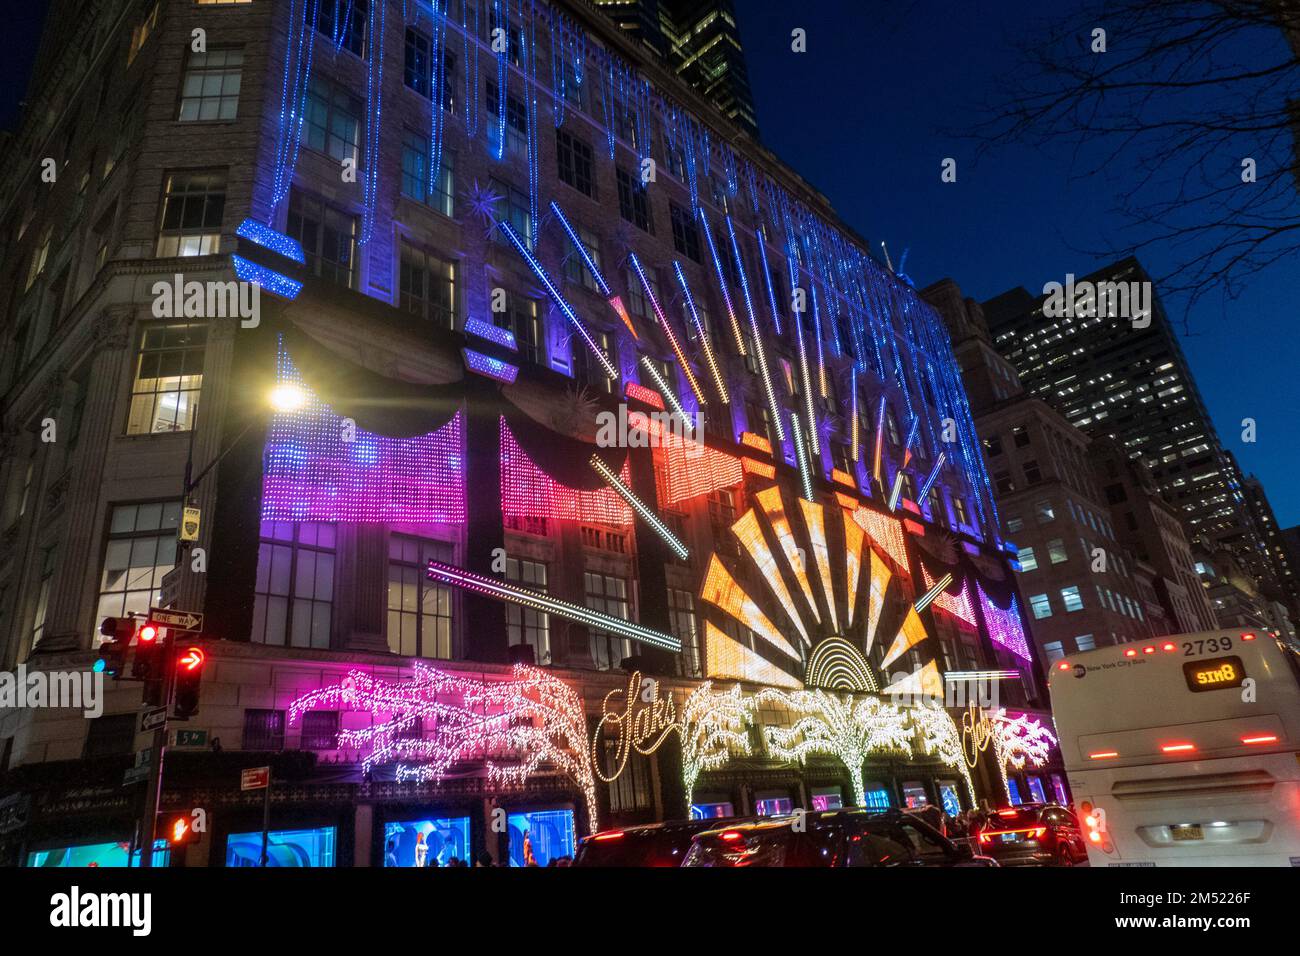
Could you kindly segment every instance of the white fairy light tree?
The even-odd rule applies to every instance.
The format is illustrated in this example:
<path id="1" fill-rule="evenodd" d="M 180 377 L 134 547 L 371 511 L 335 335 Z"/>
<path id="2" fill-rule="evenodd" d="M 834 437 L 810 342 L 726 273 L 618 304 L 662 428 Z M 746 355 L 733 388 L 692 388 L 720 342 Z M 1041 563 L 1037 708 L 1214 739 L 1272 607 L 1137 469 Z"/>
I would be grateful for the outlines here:
<path id="1" fill-rule="evenodd" d="M 965 783 L 971 808 L 977 807 L 977 799 L 968 767 L 960 733 L 954 720 L 947 710 L 938 706 L 920 706 L 911 711 L 912 724 L 921 734 L 921 746 L 924 752 L 938 758 L 944 765 L 960 772 Z"/>
<path id="2" fill-rule="evenodd" d="M 910 753 L 913 734 L 905 713 L 898 707 L 874 697 L 864 697 L 855 702 L 851 694 L 839 696 L 820 689 L 789 692 L 768 688 L 759 692 L 757 699 L 760 704 L 770 702 L 780 704 L 797 716 L 791 727 L 764 726 L 763 731 L 770 751 L 775 757 L 804 763 L 809 755 L 819 753 L 839 758 L 849 772 L 854 792 L 855 807 L 866 806 L 863 766 L 868 755 L 886 752 Z"/>
<path id="3" fill-rule="evenodd" d="M 1027 762 L 1035 767 L 1041 767 L 1047 762 L 1050 748 L 1058 743 L 1054 734 L 1042 725 L 1042 721 L 1031 719 L 1027 713 L 1012 719 L 1002 707 L 992 715 L 992 741 L 995 755 L 1007 796 L 1011 799 L 1007 768 L 1023 769 Z"/>
<path id="4" fill-rule="evenodd" d="M 754 699 L 742 696 L 739 683 L 727 691 L 713 691 L 711 681 L 706 681 L 688 697 L 683 707 L 680 723 L 683 780 L 687 806 L 691 805 L 695 786 L 702 772 L 719 768 L 729 761 L 733 753 L 748 756 L 752 750 L 745 727 L 753 712 Z"/>

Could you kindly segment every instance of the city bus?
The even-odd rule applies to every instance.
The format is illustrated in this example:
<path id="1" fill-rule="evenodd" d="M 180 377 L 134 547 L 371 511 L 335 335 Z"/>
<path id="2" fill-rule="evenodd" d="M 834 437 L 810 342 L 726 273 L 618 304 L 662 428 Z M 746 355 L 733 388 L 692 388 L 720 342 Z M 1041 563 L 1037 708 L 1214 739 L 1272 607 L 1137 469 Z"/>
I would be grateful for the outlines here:
<path id="1" fill-rule="evenodd" d="M 1117 645 L 1068 656 L 1051 664 L 1049 686 L 1062 755 L 1092 866 L 1300 866 L 1300 661 L 1294 651 L 1265 631 L 1219 630 Z"/>

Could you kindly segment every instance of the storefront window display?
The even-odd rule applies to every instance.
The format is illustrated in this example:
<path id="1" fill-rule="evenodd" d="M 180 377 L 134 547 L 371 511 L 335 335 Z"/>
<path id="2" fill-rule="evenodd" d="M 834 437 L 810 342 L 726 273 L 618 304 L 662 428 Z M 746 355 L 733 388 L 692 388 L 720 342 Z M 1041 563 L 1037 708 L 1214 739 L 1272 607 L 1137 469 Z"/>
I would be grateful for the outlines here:
<path id="1" fill-rule="evenodd" d="M 812 807 L 814 811 L 823 811 L 840 809 L 843 805 L 841 790 L 837 787 L 830 787 L 826 788 L 814 788 L 811 795 Z"/>
<path id="2" fill-rule="evenodd" d="M 712 801 L 705 800 L 691 805 L 690 812 L 691 819 L 704 819 L 727 818 L 735 816 L 734 806 L 731 802 L 722 800 Z"/>
<path id="3" fill-rule="evenodd" d="M 1065 782 L 1060 774 L 1052 773 L 1051 780 L 1054 794 L 1058 803 L 1064 806 L 1068 806 L 1070 802 Z"/>
<path id="4" fill-rule="evenodd" d="M 332 827 L 319 827 L 314 829 L 271 831 L 268 836 L 267 865 L 271 867 L 334 867 L 336 863 L 336 829 Z M 260 867 L 262 831 L 229 834 L 226 846 L 226 867 Z"/>
<path id="5" fill-rule="evenodd" d="M 120 868 L 140 865 L 141 852 L 137 848 L 128 864 L 129 842 L 109 842 L 47 849 L 30 852 L 27 857 L 27 867 L 77 868 Z M 169 867 L 170 853 L 164 840 L 155 841 L 152 863 L 155 868 Z"/>
<path id="6" fill-rule="evenodd" d="M 938 782 L 938 788 L 940 799 L 944 812 L 951 816 L 955 816 L 961 812 L 961 802 L 957 784 L 952 781 L 943 780 Z"/>
<path id="7" fill-rule="evenodd" d="M 919 781 L 905 781 L 902 785 L 903 800 L 906 808 L 911 809 L 928 806 L 930 802 L 929 797 L 923 784 Z"/>
<path id="8" fill-rule="evenodd" d="M 892 805 L 889 789 L 882 783 L 868 781 L 865 785 L 865 791 L 866 807 L 875 810 L 888 810 Z"/>
<path id="9" fill-rule="evenodd" d="M 468 815 L 448 818 L 432 818 L 386 823 L 384 829 L 384 867 L 446 866 L 452 858 L 462 861 L 469 861 L 470 833 L 470 821 Z"/>
<path id="10" fill-rule="evenodd" d="M 1045 791 L 1041 778 L 1035 775 L 1030 775 L 1027 779 L 1028 785 L 1032 798 L 1033 802 L 1043 803 L 1047 802 Z"/>
<path id="11" fill-rule="evenodd" d="M 554 860 L 573 857 L 576 845 L 573 810 L 551 810 L 522 813 L 513 813 L 508 816 L 510 866 L 547 866 Z"/>
<path id="12" fill-rule="evenodd" d="M 780 814 L 787 814 L 793 812 L 793 802 L 788 793 L 780 792 L 759 792 L 755 798 L 755 813 L 759 816 L 772 816 Z"/>
<path id="13" fill-rule="evenodd" d="M 1013 778 L 1007 777 L 1007 787 L 1011 805 L 1015 806 L 1024 802 L 1021 796 L 1018 782 Z"/>

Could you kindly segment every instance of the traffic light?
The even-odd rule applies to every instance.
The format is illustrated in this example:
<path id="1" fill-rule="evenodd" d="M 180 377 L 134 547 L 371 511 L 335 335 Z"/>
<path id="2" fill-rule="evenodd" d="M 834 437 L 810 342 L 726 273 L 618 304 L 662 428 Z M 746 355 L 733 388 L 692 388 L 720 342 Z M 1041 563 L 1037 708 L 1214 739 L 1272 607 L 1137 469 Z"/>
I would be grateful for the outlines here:
<path id="1" fill-rule="evenodd" d="M 159 821 L 158 834 L 169 846 L 174 847 L 198 843 L 201 838 L 200 832 L 195 829 L 193 815 L 189 812 L 164 815 Z"/>
<path id="2" fill-rule="evenodd" d="M 200 686 L 205 655 L 202 649 L 196 646 L 183 646 L 178 648 L 175 659 L 174 704 L 173 716 L 179 719 L 187 719 L 198 711 Z"/>
<path id="3" fill-rule="evenodd" d="M 131 618 L 118 618 L 111 617 L 101 620 L 100 633 L 106 638 L 99 648 L 99 659 L 94 669 L 114 678 L 119 678 L 124 669 L 127 655 L 137 623 Z"/>
<path id="4" fill-rule="evenodd" d="M 163 672 L 162 661 L 162 650 L 164 642 L 160 638 L 159 629 L 151 623 L 147 622 L 140 626 L 136 633 L 135 653 L 132 660 L 131 675 L 134 679 L 160 678 Z"/>

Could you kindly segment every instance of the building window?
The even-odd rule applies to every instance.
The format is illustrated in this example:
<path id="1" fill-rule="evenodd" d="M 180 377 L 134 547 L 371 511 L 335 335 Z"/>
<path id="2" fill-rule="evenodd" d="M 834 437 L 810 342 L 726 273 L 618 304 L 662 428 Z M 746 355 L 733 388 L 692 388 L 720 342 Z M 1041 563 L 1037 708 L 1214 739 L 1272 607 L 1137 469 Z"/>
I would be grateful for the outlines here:
<path id="1" fill-rule="evenodd" d="M 101 577 L 95 622 L 107 617 L 125 617 L 134 612 L 146 613 L 159 602 L 161 578 L 176 565 L 177 532 L 182 505 L 177 501 L 116 505 L 110 512 L 108 536 Z M 96 647 L 102 641 L 97 634 Z"/>
<path id="2" fill-rule="evenodd" d="M 340 715 L 338 711 L 308 711 L 302 715 L 302 727 L 301 748 L 307 750 L 337 750 L 339 746 Z"/>
<path id="3" fill-rule="evenodd" d="M 625 579 L 588 571 L 584 573 L 585 603 L 588 608 L 625 620 L 630 620 L 627 583 Z M 619 667 L 622 660 L 630 655 L 630 641 L 600 629 L 589 627 L 590 652 L 596 667 L 601 670 L 610 670 Z"/>
<path id="4" fill-rule="evenodd" d="M 280 751 L 284 749 L 285 737 L 285 712 L 281 710 L 265 709 L 246 709 L 244 715 L 242 749 L 253 751 Z"/>
<path id="5" fill-rule="evenodd" d="M 1037 570 L 1038 565 L 1033 547 L 1025 547 L 1019 549 L 1017 558 L 1021 567 L 1021 571 L 1026 572 Z"/>
<path id="6" fill-rule="evenodd" d="M 136 729 L 138 718 L 136 712 L 126 714 L 104 715 L 89 721 L 87 737 L 83 749 L 83 759 L 130 754 L 134 752 Z"/>
<path id="7" fill-rule="evenodd" d="M 586 267 L 576 249 L 566 256 L 563 261 L 563 272 L 566 279 L 575 284 L 580 282 L 585 288 L 598 293 L 599 287 L 594 277 Z M 598 237 L 587 228 L 575 225 L 575 229 L 584 249 L 598 270 L 603 272 Z"/>
<path id="8" fill-rule="evenodd" d="M 622 168 L 616 168 L 620 216 L 648 233 L 653 234 L 653 223 L 647 193 L 642 185 L 632 175 Z"/>
<path id="9" fill-rule="evenodd" d="M 1048 664 L 1052 663 L 1063 658 L 1065 654 L 1062 640 L 1044 643 L 1043 648 L 1046 658 Z"/>
<path id="10" fill-rule="evenodd" d="M 650 759 L 634 750 L 629 753 L 621 774 L 609 783 L 610 812 L 615 814 L 649 809 L 653 807 Z M 605 774 L 617 768 L 618 740 L 603 738 Z"/>
<path id="11" fill-rule="evenodd" d="M 429 190 L 430 141 L 427 137 L 409 131 L 403 137 L 401 179 L 401 194 L 427 205 L 449 217 L 454 216 L 455 153 L 447 150 L 442 152 L 438 176 L 433 191 Z"/>
<path id="12" fill-rule="evenodd" d="M 390 651 L 406 656 L 446 659 L 451 658 L 452 607 L 451 592 L 448 586 L 430 581 L 426 573 L 430 559 L 449 564 L 454 560 L 454 549 L 449 543 L 400 534 L 391 534 L 389 542 L 387 634 Z"/>
<path id="13" fill-rule="evenodd" d="M 186 171 L 167 174 L 162 203 L 162 213 L 156 256 L 163 257 L 210 255 L 219 251 L 226 193 L 227 173 L 223 170 L 210 171 Z"/>
<path id="14" fill-rule="evenodd" d="M 421 31 L 408 27 L 405 32 L 404 81 L 407 87 L 427 98 L 432 98 L 435 70 L 431 39 Z M 442 74 L 441 97 L 443 108 L 448 111 L 455 109 L 455 56 L 444 48 L 442 52 Z"/>
<path id="15" fill-rule="evenodd" d="M 989 456 L 996 456 L 1002 454 L 1002 448 L 1000 436 L 994 435 L 983 438 L 982 443 L 986 451 Z"/>
<path id="16" fill-rule="evenodd" d="M 573 378 L 577 381 L 605 393 L 614 393 L 615 380 L 609 378 L 605 369 L 585 341 L 578 336 L 574 336 L 571 340 L 572 370 Z M 607 360 L 613 364 L 611 354 L 608 333 L 597 329 L 590 329 L 590 336 Z"/>
<path id="17" fill-rule="evenodd" d="M 55 551 L 53 547 L 43 548 L 41 553 L 40 576 L 36 608 L 29 642 L 27 646 L 33 648 L 37 646 L 43 637 L 47 616 L 50 592 L 53 575 L 55 559 Z"/>
<path id="18" fill-rule="evenodd" d="M 1007 518 L 1005 522 L 1005 528 L 1008 533 L 1016 533 L 1024 529 L 1024 520 L 1020 517 L 1016 516 Z"/>
<path id="19" fill-rule="evenodd" d="M 532 235 L 531 209 L 529 199 L 526 194 L 495 178 L 490 181 L 490 191 L 498 198 L 497 211 L 498 217 L 508 221 L 531 250 L 535 241 Z M 503 233 L 498 230 L 493 233 L 499 242 L 508 243 Z M 500 202 L 504 202 L 504 211 L 500 207 Z"/>
<path id="20" fill-rule="evenodd" d="M 1027 447 L 1030 443 L 1030 437 L 1025 426 L 1014 426 L 1012 432 L 1014 445 L 1017 447 Z"/>
<path id="21" fill-rule="evenodd" d="M 303 246 L 308 269 L 311 273 L 349 288 L 353 287 L 355 276 L 356 219 L 325 204 L 322 199 L 292 190 L 286 232 Z"/>
<path id="22" fill-rule="evenodd" d="M 625 268 L 624 276 L 628 291 L 627 306 L 629 312 L 651 323 L 656 321 L 650 300 L 645 291 L 645 287 L 634 269 L 630 265 Z M 643 266 L 647 284 L 656 301 L 662 301 L 655 271 Z"/>
<path id="23" fill-rule="evenodd" d="M 403 310 L 443 328 L 454 329 L 456 320 L 455 295 L 455 264 L 432 254 L 421 251 L 403 242 L 400 249 L 399 285 L 400 305 Z"/>
<path id="24" fill-rule="evenodd" d="M 1028 484 L 1033 484 L 1042 480 L 1042 473 L 1036 460 L 1031 459 L 1025 461 L 1022 466 L 1025 479 Z"/>
<path id="25" fill-rule="evenodd" d="M 541 364 L 544 359 L 542 344 L 541 324 L 537 301 L 508 291 L 505 296 L 505 311 L 493 313 L 494 325 L 510 330 L 513 334 L 520 357 L 526 361 Z"/>
<path id="26" fill-rule="evenodd" d="M 1057 564 L 1062 563 L 1068 560 L 1068 554 L 1063 539 L 1058 538 L 1048 541 L 1048 550 L 1050 559 L 1052 564 Z"/>
<path id="27" fill-rule="evenodd" d="M 549 639 L 549 615 L 536 609 L 509 602 L 506 606 L 507 631 L 510 645 L 527 644 L 533 648 L 535 662 L 540 665 L 549 665 L 552 661 Z M 547 565 L 542 562 L 524 559 L 506 558 L 506 579 L 520 584 L 533 591 L 546 592 L 548 584 Z"/>
<path id="28" fill-rule="evenodd" d="M 596 198 L 593 150 L 588 144 L 573 136 L 563 129 L 557 128 L 556 133 L 558 173 L 562 181 L 588 197 Z"/>
<path id="29" fill-rule="evenodd" d="M 958 525 L 969 525 L 969 520 L 967 507 L 965 498 L 961 496 L 955 495 L 951 498 L 952 502 L 955 520 Z"/>
<path id="30" fill-rule="evenodd" d="M 317 18 L 317 28 L 320 32 L 333 39 L 338 47 L 359 56 L 363 56 L 365 48 L 366 26 L 369 14 L 369 0 L 320 0 Z M 310 11 L 311 5 L 305 8 Z"/>
<path id="31" fill-rule="evenodd" d="M 1036 501 L 1034 505 L 1034 510 L 1036 521 L 1040 524 L 1044 524 L 1049 523 L 1055 519 L 1055 512 L 1054 507 L 1048 499 Z"/>
<path id="32" fill-rule="evenodd" d="M 1031 608 L 1035 619 L 1043 619 L 1051 616 L 1052 612 L 1049 595 L 1044 593 L 1031 596 L 1030 601 Z"/>
<path id="33" fill-rule="evenodd" d="M 1061 595 L 1066 611 L 1071 612 L 1083 609 L 1083 603 L 1078 586 L 1072 586 L 1061 589 Z"/>
<path id="34" fill-rule="evenodd" d="M 1077 651 L 1082 652 L 1092 650 L 1096 647 L 1094 636 L 1091 634 L 1085 634 L 1074 637 L 1074 639 Z"/>
<path id="35" fill-rule="evenodd" d="M 310 148 L 326 154 L 340 162 L 350 161 L 355 170 L 359 165 L 360 121 L 362 103 L 341 86 L 315 73 L 310 82 L 305 103 L 306 145 Z"/>
<path id="36" fill-rule="evenodd" d="M 703 677 L 702 658 L 698 634 L 693 596 L 692 591 L 668 587 L 668 598 L 670 633 L 682 643 L 682 651 L 676 658 L 679 677 Z"/>
<path id="37" fill-rule="evenodd" d="M 334 524 L 262 521 L 256 579 L 252 641 L 273 645 L 324 649 L 330 646 L 335 563 L 336 531 Z"/>
<path id="38" fill-rule="evenodd" d="M 182 93 L 178 116 L 181 121 L 228 120 L 236 118 L 242 77 L 243 50 L 237 47 L 189 53 L 182 84 Z"/>
<path id="39" fill-rule="evenodd" d="M 207 329 L 205 325 L 169 324 L 148 326 L 143 330 L 133 382 L 126 433 L 130 435 L 185 431 L 193 429 L 201 388 Z"/>
<path id="40" fill-rule="evenodd" d="M 675 250 L 679 253 L 685 255 L 696 262 L 701 262 L 701 250 L 698 230 L 693 216 L 687 210 L 670 201 L 669 207 L 672 232 Z"/>
<path id="41" fill-rule="evenodd" d="M 499 113 L 500 106 L 499 89 L 495 81 L 489 79 L 486 83 L 487 97 L 487 111 L 493 119 L 487 123 L 488 143 L 494 155 L 519 155 L 527 152 L 527 108 L 524 102 L 507 93 L 505 123 L 506 139 L 504 152 L 501 147 Z"/>
<path id="42" fill-rule="evenodd" d="M 998 495 L 1005 495 L 1013 493 L 1016 489 L 1015 484 L 1009 472 L 1005 471 L 994 472 L 993 479 L 995 489 Z"/>

